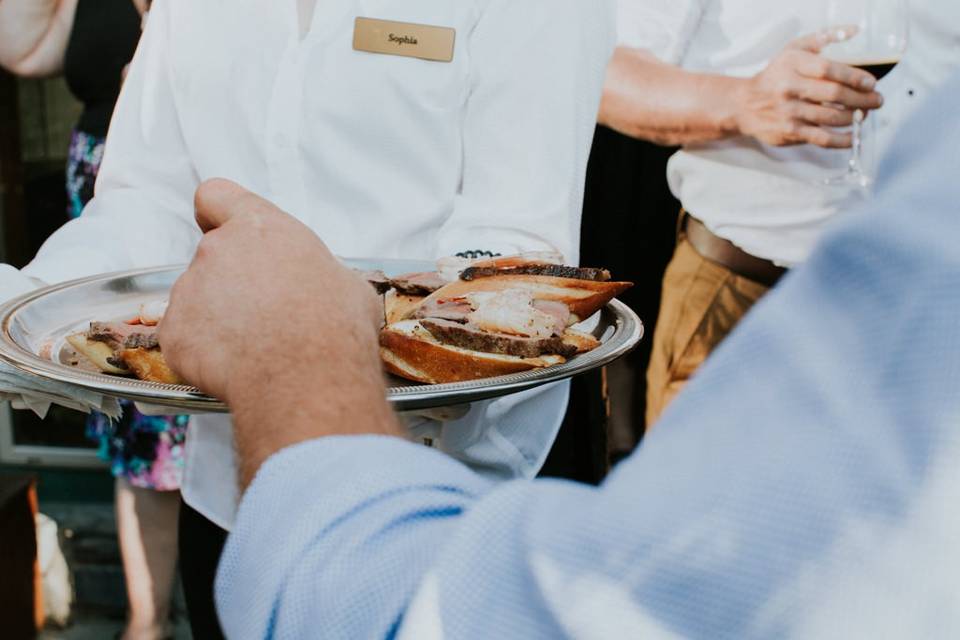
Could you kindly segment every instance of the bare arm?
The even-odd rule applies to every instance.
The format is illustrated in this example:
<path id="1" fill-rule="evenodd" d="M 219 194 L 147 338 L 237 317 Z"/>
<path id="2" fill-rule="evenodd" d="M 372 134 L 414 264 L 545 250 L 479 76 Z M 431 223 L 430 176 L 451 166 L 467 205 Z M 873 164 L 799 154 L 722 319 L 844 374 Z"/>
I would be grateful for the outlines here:
<path id="1" fill-rule="evenodd" d="M 64 57 L 77 6 L 77 0 L 0 0 L 0 66 L 15 74 L 28 77 L 40 77 L 56 74 L 62 70 Z"/>
<path id="2" fill-rule="evenodd" d="M 669 145 L 703 142 L 744 135 L 751 136 L 771 145 L 814 144 L 825 147 L 849 147 L 849 134 L 835 132 L 832 128 L 851 124 L 853 109 L 878 109 L 883 99 L 874 91 L 875 81 L 869 73 L 820 57 L 817 52 L 830 40 L 819 34 L 799 39 L 789 45 L 762 71 L 750 79 L 690 72 L 659 60 L 648 51 L 623 47 L 617 49 L 608 68 L 599 117 L 601 123 L 629 136 Z"/>
<path id="3" fill-rule="evenodd" d="M 717 75 L 695 74 L 661 61 L 648 51 L 618 46 L 608 67 L 599 116 L 600 123 L 629 136 L 665 145 L 674 145 L 720 139 L 737 134 L 735 93 L 739 92 L 743 80 Z"/>

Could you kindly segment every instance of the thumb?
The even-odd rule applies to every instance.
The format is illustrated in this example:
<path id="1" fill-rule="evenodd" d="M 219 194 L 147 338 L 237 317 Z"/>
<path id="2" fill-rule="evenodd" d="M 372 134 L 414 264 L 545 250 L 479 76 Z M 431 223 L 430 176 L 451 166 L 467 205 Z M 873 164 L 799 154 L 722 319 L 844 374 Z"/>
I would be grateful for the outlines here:
<path id="1" fill-rule="evenodd" d="M 201 230 L 206 233 L 222 226 L 231 219 L 239 215 L 248 209 L 250 203 L 244 203 L 250 196 L 257 197 L 239 185 L 229 180 L 217 178 L 204 181 L 196 190 L 194 202 L 196 220 Z"/>
<path id="2" fill-rule="evenodd" d="M 829 27 L 813 33 L 802 36 L 792 41 L 787 45 L 787 49 L 795 49 L 818 53 L 827 45 L 848 40 L 857 34 L 858 28 L 856 25 L 839 25 Z"/>

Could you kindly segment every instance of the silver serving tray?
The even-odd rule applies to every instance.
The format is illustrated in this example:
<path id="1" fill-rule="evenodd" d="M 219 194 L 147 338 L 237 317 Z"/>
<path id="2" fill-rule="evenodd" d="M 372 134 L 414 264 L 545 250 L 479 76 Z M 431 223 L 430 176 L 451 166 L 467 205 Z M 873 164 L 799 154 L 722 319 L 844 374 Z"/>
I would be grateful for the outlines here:
<path id="1" fill-rule="evenodd" d="M 181 265 L 99 275 L 41 289 L 12 300 L 0 307 L 0 358 L 20 370 L 45 378 L 86 388 L 103 394 L 191 412 L 228 412 L 227 407 L 220 401 L 204 394 L 192 386 L 164 384 L 108 375 L 70 365 L 71 351 L 65 341 L 67 335 L 86 329 L 90 321 L 133 317 L 142 303 L 166 298 L 172 285 L 185 268 Z M 456 405 L 505 395 L 574 376 L 607 364 L 631 351 L 642 337 L 643 327 L 638 317 L 623 303 L 615 300 L 602 310 L 592 332 L 602 343 L 600 347 L 575 357 L 560 365 L 482 380 L 426 386 L 390 376 L 387 397 L 397 410 L 403 411 Z M 387 275 L 433 270 L 434 264 L 419 260 L 345 260 L 352 267 L 363 269 L 382 269 Z"/>

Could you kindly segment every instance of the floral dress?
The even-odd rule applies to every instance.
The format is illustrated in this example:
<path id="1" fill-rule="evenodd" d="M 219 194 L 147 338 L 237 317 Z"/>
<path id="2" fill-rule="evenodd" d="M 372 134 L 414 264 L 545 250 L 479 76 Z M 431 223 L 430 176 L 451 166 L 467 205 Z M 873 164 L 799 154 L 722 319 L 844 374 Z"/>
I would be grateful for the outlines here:
<path id="1" fill-rule="evenodd" d="M 188 416 L 146 416 L 140 413 L 132 403 L 124 401 L 122 417 L 116 423 L 101 413 L 93 413 L 87 421 L 87 435 L 99 443 L 99 456 L 111 463 L 112 475 L 124 478 L 133 486 L 164 491 L 178 490 L 181 485 L 184 460 L 183 449 L 188 421 Z M 72 134 L 67 167 L 68 214 L 70 218 L 79 217 L 86 203 L 92 198 L 94 184 L 103 154 L 104 139 L 75 130 Z"/>

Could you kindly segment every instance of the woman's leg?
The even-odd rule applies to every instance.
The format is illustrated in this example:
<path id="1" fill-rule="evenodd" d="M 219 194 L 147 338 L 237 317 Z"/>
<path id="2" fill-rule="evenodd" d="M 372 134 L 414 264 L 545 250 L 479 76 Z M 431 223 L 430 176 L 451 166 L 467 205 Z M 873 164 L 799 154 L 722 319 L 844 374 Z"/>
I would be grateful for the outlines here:
<path id="1" fill-rule="evenodd" d="M 115 503 L 119 538 L 129 604 L 129 618 L 123 638 L 127 640 L 162 638 L 166 635 L 172 589 L 177 565 L 177 538 L 180 497 L 178 491 L 159 491 L 134 487 L 122 478 L 117 478 Z"/>

